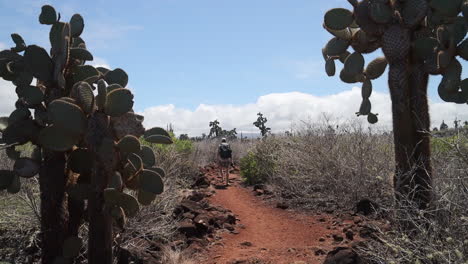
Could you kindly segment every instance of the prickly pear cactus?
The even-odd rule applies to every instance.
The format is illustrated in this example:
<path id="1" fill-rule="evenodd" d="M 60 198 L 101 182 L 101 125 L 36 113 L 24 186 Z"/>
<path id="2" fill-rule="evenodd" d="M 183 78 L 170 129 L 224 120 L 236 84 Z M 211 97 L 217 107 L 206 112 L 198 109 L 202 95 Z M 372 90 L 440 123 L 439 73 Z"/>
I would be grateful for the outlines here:
<path id="1" fill-rule="evenodd" d="M 442 100 L 465 105 L 468 101 L 468 81 L 461 78 L 462 67 L 457 57 L 466 60 L 468 56 L 468 41 L 465 37 L 467 31 L 468 11 L 468 0 L 348 0 L 353 7 L 353 11 L 342 8 L 331 9 L 325 14 L 323 27 L 334 36 L 323 49 L 323 55 L 326 62 L 325 69 L 329 76 L 335 75 L 335 61 L 339 60 L 345 64 L 339 75 L 342 81 L 346 83 L 362 82 L 362 102 L 357 115 L 365 115 L 370 123 L 377 123 L 377 114 L 372 113 L 371 103 L 369 99 L 372 92 L 372 80 L 379 78 L 384 72 L 389 63 L 389 83 L 393 101 L 405 102 L 405 97 L 411 97 L 409 85 L 410 63 L 423 71 L 421 74 L 442 75 L 442 80 L 437 90 Z M 381 47 L 385 57 L 378 58 L 365 65 L 363 54 L 371 53 Z M 348 52 L 349 47 L 353 49 L 352 53 Z"/>
<path id="2" fill-rule="evenodd" d="M 87 200 L 93 195 L 104 196 L 105 209 L 120 223 L 128 217 L 132 217 L 138 212 L 140 205 L 149 205 L 163 190 L 164 169 L 156 167 L 154 153 L 150 148 L 140 145 L 140 136 L 151 143 L 162 144 L 172 144 L 171 136 L 163 128 L 153 128 L 145 131 L 142 123 L 143 117 L 133 112 L 134 96 L 126 86 L 129 80 L 126 72 L 119 68 L 112 70 L 101 67 L 96 68 L 85 63 L 93 60 L 93 55 L 86 48 L 85 42 L 80 36 L 84 28 L 84 19 L 77 13 L 67 22 L 63 22 L 52 6 L 45 5 L 38 19 L 40 23 L 51 27 L 49 36 L 51 45 L 50 53 L 37 45 L 28 45 L 18 33 L 10 35 L 15 45 L 10 49 L 0 51 L 0 77 L 15 84 L 18 97 L 15 109 L 10 116 L 0 118 L 1 143 L 9 157 L 15 161 L 13 171 L 0 170 L 0 189 L 15 193 L 20 190 L 21 178 L 29 178 L 37 175 L 41 167 L 48 165 L 42 154 L 46 151 L 65 153 L 67 175 L 74 178 L 67 187 L 68 197 L 77 200 Z M 77 255 L 82 244 L 77 237 L 70 237 L 64 242 L 63 257 L 71 258 Z M 16 151 L 16 147 L 28 143 L 34 144 L 33 154 L 27 157 Z M 126 188 L 136 191 L 136 198 L 122 191 Z"/>
<path id="3" fill-rule="evenodd" d="M 256 121 L 252 124 L 258 128 L 259 128 L 260 132 L 262 136 L 263 137 L 267 136 L 268 132 L 269 133 L 271 129 L 272 128 L 266 127 L 267 120 L 268 121 L 266 117 L 264 117 L 262 113 L 259 112 L 257 115 L 258 116 L 257 121 Z"/>

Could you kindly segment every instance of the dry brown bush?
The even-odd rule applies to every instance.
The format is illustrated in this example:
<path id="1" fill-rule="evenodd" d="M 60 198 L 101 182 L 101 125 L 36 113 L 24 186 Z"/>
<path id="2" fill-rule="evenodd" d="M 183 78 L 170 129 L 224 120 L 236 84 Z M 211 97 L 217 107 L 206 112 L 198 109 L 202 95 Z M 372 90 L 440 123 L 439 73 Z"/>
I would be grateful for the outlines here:
<path id="1" fill-rule="evenodd" d="M 204 166 L 216 162 L 217 153 L 219 144 L 221 143 L 221 139 L 215 139 L 209 139 L 194 143 L 194 147 L 193 151 L 191 155 L 193 161 L 200 166 Z M 228 140 L 228 142 L 231 146 L 233 158 L 233 162 L 236 164 L 239 164 L 241 157 L 245 156 L 248 150 L 259 140 L 257 139 L 244 139 L 242 140 L 238 139 L 233 140 Z"/>
<path id="2" fill-rule="evenodd" d="M 468 136 L 466 131 L 450 137 L 433 139 L 433 173 L 435 201 L 430 210 L 421 211 L 407 205 L 395 205 L 393 197 L 392 179 L 394 170 L 393 147 L 392 134 L 379 131 L 372 131 L 355 124 L 335 126 L 303 124 L 302 128 L 295 131 L 293 136 L 279 136 L 266 138 L 251 147 L 250 164 L 256 165 L 255 175 L 243 175 L 247 177 L 259 177 L 275 195 L 277 199 L 287 200 L 290 205 L 300 209 L 312 209 L 319 208 L 332 211 L 338 209 L 353 209 L 359 200 L 367 198 L 378 203 L 381 208 L 381 215 L 392 224 L 392 230 L 385 232 L 376 227 L 378 239 L 368 244 L 369 247 L 360 249 L 361 253 L 373 263 L 467 263 L 468 259 Z M 409 232 L 408 225 L 414 230 Z"/>

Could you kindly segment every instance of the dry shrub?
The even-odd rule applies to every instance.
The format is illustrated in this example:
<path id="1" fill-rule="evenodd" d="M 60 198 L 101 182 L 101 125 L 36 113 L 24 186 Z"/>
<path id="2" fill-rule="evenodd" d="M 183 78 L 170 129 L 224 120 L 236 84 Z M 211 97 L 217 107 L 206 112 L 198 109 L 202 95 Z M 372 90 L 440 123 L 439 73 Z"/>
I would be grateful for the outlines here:
<path id="1" fill-rule="evenodd" d="M 191 155 L 194 162 L 200 166 L 204 166 L 216 162 L 218 147 L 222 140 L 214 138 L 215 139 L 209 139 L 194 143 L 194 147 L 193 151 Z M 245 156 L 249 148 L 255 144 L 255 142 L 260 141 L 257 139 L 244 139 L 242 140 L 238 139 L 233 140 L 228 140 L 232 150 L 233 160 L 234 164 L 239 164 L 241 157 Z"/>
<path id="2" fill-rule="evenodd" d="M 259 177 L 260 181 L 253 180 L 250 182 L 264 182 L 270 185 L 276 195 L 280 198 L 289 199 L 292 205 L 302 208 L 328 207 L 333 205 L 342 208 L 351 208 L 357 200 L 364 198 L 387 200 L 391 195 L 390 180 L 393 170 L 392 156 L 393 158 L 392 140 L 391 135 L 364 130 L 359 124 L 341 125 L 334 128 L 327 125 L 313 125 L 305 124 L 302 128 L 294 133 L 294 136 L 279 136 L 269 137 L 261 141 L 250 150 L 254 157 L 258 170 L 258 175 L 242 175 L 246 178 L 251 177 Z"/>
<path id="3" fill-rule="evenodd" d="M 193 260 L 191 258 L 186 252 L 178 250 L 171 249 L 170 247 L 164 247 L 163 249 L 163 253 L 161 263 L 168 264 L 194 264 L 197 263 Z"/>
<path id="4" fill-rule="evenodd" d="M 360 248 L 360 253 L 372 263 L 417 263 L 428 264 L 451 263 L 468 263 L 468 129 L 449 137 L 432 138 L 433 158 L 434 203 L 430 209 L 423 211 L 409 205 L 408 201 L 395 205 L 392 182 L 394 170 L 393 139 L 391 134 L 368 130 L 356 124 L 350 124 L 337 126 L 304 124 L 293 136 L 282 136 L 270 137 L 255 144 L 250 150 L 250 154 L 243 158 L 241 164 L 241 172 L 244 176 L 257 177 L 269 187 L 278 199 L 288 200 L 289 204 L 297 208 L 312 209 L 319 207 L 327 210 L 339 208 L 346 209 L 354 209 L 355 204 L 362 198 L 368 198 L 381 205 L 381 214 L 391 225 L 391 231 L 380 230 L 376 225 L 376 239 L 369 242 L 365 248 Z M 245 175 L 243 163 L 247 160 L 256 166 L 254 175 Z"/>
<path id="5" fill-rule="evenodd" d="M 393 223 L 393 230 L 386 232 L 378 229 L 378 239 L 369 243 L 366 247 L 360 249 L 361 253 L 373 263 L 419 263 L 423 264 L 456 263 L 468 263 L 468 129 L 459 131 L 456 135 L 445 138 L 433 138 L 433 154 L 432 158 L 434 171 L 433 178 L 434 182 L 433 187 L 435 200 L 431 208 L 427 210 L 420 210 L 410 206 L 408 202 L 404 202 L 405 206 L 397 206 L 386 209 L 388 217 Z"/>
<path id="6" fill-rule="evenodd" d="M 176 222 L 173 217 L 173 212 L 180 199 L 181 190 L 190 187 L 198 173 L 198 168 L 194 162 L 189 158 L 191 153 L 181 153 L 176 150 L 175 147 L 161 148 L 154 147 L 157 166 L 163 168 L 167 174 L 164 180 L 164 191 L 151 205 L 142 207 L 140 213 L 135 217 L 130 219 L 124 231 L 119 239 L 121 247 L 125 248 L 133 253 L 143 253 L 155 250 L 153 242 L 160 242 L 165 243 L 173 240 L 176 233 Z"/>

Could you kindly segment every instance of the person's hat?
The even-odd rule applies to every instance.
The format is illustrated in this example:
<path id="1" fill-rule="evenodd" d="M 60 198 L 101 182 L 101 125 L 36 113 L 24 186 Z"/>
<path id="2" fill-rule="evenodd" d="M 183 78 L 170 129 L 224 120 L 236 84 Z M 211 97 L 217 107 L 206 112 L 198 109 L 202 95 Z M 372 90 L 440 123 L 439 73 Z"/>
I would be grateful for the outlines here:
<path id="1" fill-rule="evenodd" d="M 221 140 L 222 142 L 226 142 L 226 138 L 222 138 Z"/>

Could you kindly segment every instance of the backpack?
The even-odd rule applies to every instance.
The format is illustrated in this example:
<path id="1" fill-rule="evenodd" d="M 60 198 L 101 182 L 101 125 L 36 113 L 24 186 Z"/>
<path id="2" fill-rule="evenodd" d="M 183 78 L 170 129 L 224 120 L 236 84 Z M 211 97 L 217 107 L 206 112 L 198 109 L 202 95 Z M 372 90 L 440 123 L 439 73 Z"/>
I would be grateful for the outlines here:
<path id="1" fill-rule="evenodd" d="M 225 143 L 221 143 L 219 147 L 219 154 L 221 158 L 226 159 L 231 158 L 232 156 L 232 151 L 229 144 Z"/>

